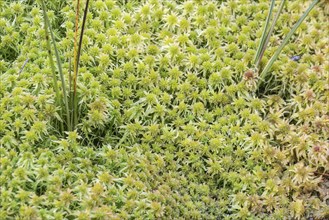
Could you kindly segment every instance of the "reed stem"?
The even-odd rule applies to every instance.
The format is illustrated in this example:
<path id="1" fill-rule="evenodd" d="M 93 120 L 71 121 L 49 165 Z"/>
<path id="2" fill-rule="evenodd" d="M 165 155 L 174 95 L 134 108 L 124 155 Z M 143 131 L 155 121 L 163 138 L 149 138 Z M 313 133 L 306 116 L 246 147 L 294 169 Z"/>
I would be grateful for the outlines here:
<path id="1" fill-rule="evenodd" d="M 86 3 L 83 18 L 81 29 L 80 37 L 78 47 L 75 58 L 75 68 L 73 84 L 74 89 L 73 94 L 74 106 L 73 109 L 73 127 L 75 127 L 77 125 L 78 121 L 78 106 L 77 87 L 77 77 L 79 68 L 79 64 L 81 52 L 81 50 L 83 38 L 85 26 L 86 21 L 87 17 L 89 2 L 89 0 L 86 1 Z M 76 47 L 75 50 L 76 52 Z"/>

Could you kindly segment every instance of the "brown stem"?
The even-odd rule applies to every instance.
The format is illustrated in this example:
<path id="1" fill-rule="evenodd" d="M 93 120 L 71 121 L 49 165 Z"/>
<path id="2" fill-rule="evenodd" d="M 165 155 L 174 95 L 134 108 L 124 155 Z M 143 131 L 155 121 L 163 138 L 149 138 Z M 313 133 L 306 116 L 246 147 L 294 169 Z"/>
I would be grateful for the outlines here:
<path id="1" fill-rule="evenodd" d="M 318 171 L 314 171 L 314 173 L 318 175 L 322 175 L 328 177 L 329 177 L 329 174 L 317 172 Z"/>

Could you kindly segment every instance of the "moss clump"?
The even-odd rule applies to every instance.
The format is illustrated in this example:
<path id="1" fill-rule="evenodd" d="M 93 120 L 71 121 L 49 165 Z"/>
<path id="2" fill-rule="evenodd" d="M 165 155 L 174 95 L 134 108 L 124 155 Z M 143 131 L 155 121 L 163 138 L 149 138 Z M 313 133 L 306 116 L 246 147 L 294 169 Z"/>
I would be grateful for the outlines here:
<path id="1" fill-rule="evenodd" d="M 54 126 L 54 122 L 60 119 L 57 108 L 51 70 L 48 61 L 41 9 L 38 4 L 27 1 L 14 2 L 0 1 L 0 191 L 0 219 L 264 219 L 305 218 L 326 219 L 329 215 L 328 204 L 329 100 L 329 63 L 325 58 L 329 50 L 326 40 L 328 27 L 328 4 L 322 3 L 316 6 L 274 64 L 264 86 L 256 93 L 257 72 L 252 70 L 253 60 L 269 6 L 268 1 L 168 1 L 150 0 L 141 2 L 127 1 L 91 1 L 82 48 L 81 65 L 78 76 L 79 112 L 81 119 L 76 130 L 62 136 Z M 63 64 L 64 79 L 69 80 L 69 58 L 73 56 L 73 44 L 75 13 L 74 5 L 63 1 L 47 1 L 47 6 Z M 289 1 L 278 21 L 260 66 L 266 64 L 276 48 L 311 1 Z M 299 61 L 290 58 L 300 56 Z M 25 68 L 20 70 L 28 58 Z"/>

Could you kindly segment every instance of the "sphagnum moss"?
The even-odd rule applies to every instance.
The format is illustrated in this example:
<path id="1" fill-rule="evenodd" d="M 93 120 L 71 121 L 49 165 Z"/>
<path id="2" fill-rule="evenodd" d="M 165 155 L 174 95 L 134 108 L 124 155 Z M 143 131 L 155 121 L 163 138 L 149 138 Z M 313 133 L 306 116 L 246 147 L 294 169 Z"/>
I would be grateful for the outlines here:
<path id="1" fill-rule="evenodd" d="M 62 120 L 55 97 L 54 83 L 60 85 L 60 81 L 53 82 L 47 55 L 41 7 L 36 3 L 0 1 L 0 219 L 285 219 L 325 219 L 329 216 L 327 207 L 329 134 L 328 79 L 329 64 L 325 58 L 329 49 L 326 39 L 327 3 L 323 0 L 313 9 L 274 63 L 263 94 L 259 95 L 255 91 L 260 75 L 252 66 L 270 5 L 268 1 L 187 1 L 183 2 L 150 0 L 143 2 L 99 0 L 91 1 L 84 34 L 77 85 L 80 119 L 75 131 L 62 134 L 53 126 L 55 121 Z M 61 57 L 65 82 L 69 80 L 69 60 L 73 45 L 76 4 L 61 1 L 47 1 L 48 15 Z M 287 1 L 277 21 L 259 67 L 263 68 L 293 26 L 312 1 Z M 20 71 L 27 58 L 26 66 Z"/>

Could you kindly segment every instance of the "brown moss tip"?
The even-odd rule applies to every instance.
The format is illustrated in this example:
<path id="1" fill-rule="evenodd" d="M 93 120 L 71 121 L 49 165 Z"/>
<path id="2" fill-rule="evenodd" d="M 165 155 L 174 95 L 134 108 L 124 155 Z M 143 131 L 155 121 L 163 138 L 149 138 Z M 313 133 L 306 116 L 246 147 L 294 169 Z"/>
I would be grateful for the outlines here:
<path id="1" fill-rule="evenodd" d="M 245 72 L 244 75 L 245 79 L 248 80 L 255 78 L 254 77 L 254 72 L 251 70 L 249 70 Z"/>
<path id="2" fill-rule="evenodd" d="M 321 151 L 321 147 L 317 145 L 313 147 L 314 152 L 320 152 Z"/>
<path id="3" fill-rule="evenodd" d="M 316 72 L 320 72 L 321 70 L 320 66 L 314 66 L 312 69 Z"/>
<path id="4" fill-rule="evenodd" d="M 307 90 L 305 93 L 305 98 L 308 100 L 312 100 L 314 97 L 315 96 L 313 91 L 311 90 Z"/>

